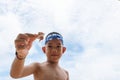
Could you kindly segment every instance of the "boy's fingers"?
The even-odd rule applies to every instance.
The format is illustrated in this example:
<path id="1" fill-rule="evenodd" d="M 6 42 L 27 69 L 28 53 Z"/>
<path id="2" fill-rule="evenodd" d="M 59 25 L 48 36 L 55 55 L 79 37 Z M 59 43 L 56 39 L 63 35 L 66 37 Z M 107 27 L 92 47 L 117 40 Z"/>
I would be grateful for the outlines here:
<path id="1" fill-rule="evenodd" d="M 15 40 L 15 45 L 16 49 L 25 49 L 27 44 L 27 41 L 22 39 L 19 39 Z"/>
<path id="2" fill-rule="evenodd" d="M 37 34 L 36 34 L 24 33 L 29 37 L 30 41 L 34 41 L 37 37 Z"/>
<path id="3" fill-rule="evenodd" d="M 35 39 L 39 39 L 42 40 L 44 36 L 44 33 L 42 32 L 37 33 L 39 34 L 33 34 L 29 33 L 19 34 L 16 39 L 15 42 L 15 47 L 18 49 L 23 49 L 27 48 L 29 51 L 30 47 L 31 49 L 32 43 Z"/>
<path id="4" fill-rule="evenodd" d="M 38 32 L 38 35 L 44 35 L 44 33 L 42 32 Z"/>
<path id="5" fill-rule="evenodd" d="M 19 34 L 18 34 L 17 38 L 23 37 L 23 38 L 27 37 L 25 34 L 21 33 Z"/>
<path id="6" fill-rule="evenodd" d="M 44 33 L 42 32 L 38 32 L 38 34 L 36 34 L 24 33 L 30 38 L 30 42 L 34 41 L 36 39 L 43 40 L 44 36 Z"/>

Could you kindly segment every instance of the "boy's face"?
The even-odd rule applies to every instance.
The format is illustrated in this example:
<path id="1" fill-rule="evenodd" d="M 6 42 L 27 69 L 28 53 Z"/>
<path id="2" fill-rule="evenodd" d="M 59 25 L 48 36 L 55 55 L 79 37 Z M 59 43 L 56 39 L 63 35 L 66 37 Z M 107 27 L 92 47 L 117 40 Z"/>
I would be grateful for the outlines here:
<path id="1" fill-rule="evenodd" d="M 67 48 L 63 47 L 63 45 L 61 41 L 57 39 L 53 39 L 53 40 L 48 41 L 46 45 L 44 45 L 46 46 L 42 48 L 47 57 L 47 60 L 51 62 L 58 62 L 63 53 L 64 53 L 66 49 Z"/>

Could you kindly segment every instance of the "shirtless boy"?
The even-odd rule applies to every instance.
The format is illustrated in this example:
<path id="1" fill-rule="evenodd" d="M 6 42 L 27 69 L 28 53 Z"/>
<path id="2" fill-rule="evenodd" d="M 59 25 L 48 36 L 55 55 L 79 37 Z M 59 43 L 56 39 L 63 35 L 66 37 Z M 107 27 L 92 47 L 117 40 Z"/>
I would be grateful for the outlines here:
<path id="1" fill-rule="evenodd" d="M 15 79 L 20 78 L 33 74 L 34 78 L 34 80 L 69 80 L 69 76 L 67 71 L 63 69 L 59 66 L 59 60 L 64 52 L 65 52 L 66 49 L 63 44 L 63 39 L 62 35 L 56 32 L 52 32 L 47 35 L 45 39 L 45 46 L 42 47 L 42 49 L 45 54 L 47 58 L 47 60 L 45 62 L 41 63 L 36 62 L 26 66 L 24 65 L 26 57 L 27 56 L 29 51 L 32 46 L 33 41 L 38 38 L 41 40 L 43 39 L 44 35 L 44 33 L 40 32 L 37 34 L 33 34 L 27 33 L 23 34 L 19 34 L 15 40 L 16 56 L 12 64 L 10 73 L 11 77 L 15 78 L 17 78 Z"/>

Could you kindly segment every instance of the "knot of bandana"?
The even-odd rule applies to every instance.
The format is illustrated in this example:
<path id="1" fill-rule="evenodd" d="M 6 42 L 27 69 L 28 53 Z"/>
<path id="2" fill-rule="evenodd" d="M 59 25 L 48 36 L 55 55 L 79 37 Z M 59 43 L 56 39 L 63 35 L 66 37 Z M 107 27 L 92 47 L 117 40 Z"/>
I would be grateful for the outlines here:
<path id="1" fill-rule="evenodd" d="M 45 41 L 45 45 L 48 41 L 55 39 L 57 39 L 61 41 L 63 45 L 63 38 L 60 34 L 56 33 L 52 33 L 54 34 L 50 34 L 46 37 Z"/>

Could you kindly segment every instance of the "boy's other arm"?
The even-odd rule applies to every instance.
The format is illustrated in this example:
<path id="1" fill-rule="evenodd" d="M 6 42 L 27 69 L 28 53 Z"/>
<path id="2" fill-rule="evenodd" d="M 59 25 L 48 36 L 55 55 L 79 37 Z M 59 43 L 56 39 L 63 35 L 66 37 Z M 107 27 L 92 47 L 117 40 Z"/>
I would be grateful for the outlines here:
<path id="1" fill-rule="evenodd" d="M 68 71 L 65 70 L 65 71 L 67 75 L 67 80 L 69 80 L 69 75 Z"/>

